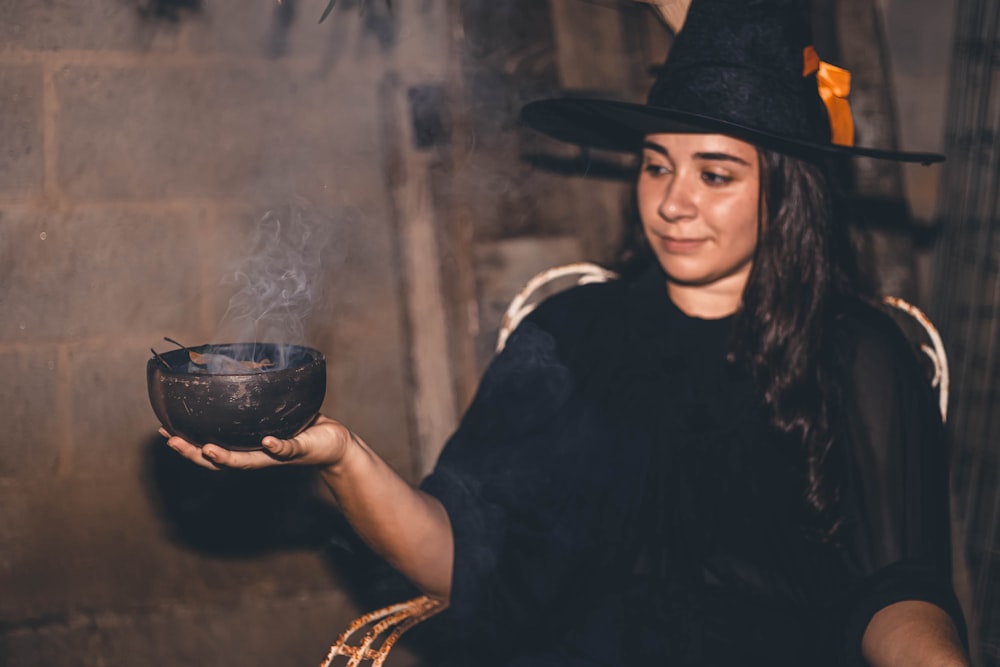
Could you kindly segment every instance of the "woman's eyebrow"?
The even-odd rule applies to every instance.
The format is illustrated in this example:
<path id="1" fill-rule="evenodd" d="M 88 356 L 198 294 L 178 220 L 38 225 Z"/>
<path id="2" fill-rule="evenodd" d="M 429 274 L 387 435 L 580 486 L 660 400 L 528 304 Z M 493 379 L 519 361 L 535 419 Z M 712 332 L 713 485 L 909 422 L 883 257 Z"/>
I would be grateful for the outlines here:
<path id="1" fill-rule="evenodd" d="M 694 153 L 693 157 L 696 159 L 716 161 L 728 161 L 747 166 L 751 166 L 749 162 L 737 156 L 725 153 L 704 152 Z"/>
<path id="2" fill-rule="evenodd" d="M 669 153 L 666 148 L 660 145 L 653 142 L 647 141 L 643 141 L 643 149 L 650 150 L 669 158 Z"/>
<path id="3" fill-rule="evenodd" d="M 732 162 L 746 166 L 752 166 L 749 162 L 737 156 L 731 154 L 720 152 L 695 152 L 692 157 L 696 159 L 714 161 L 727 161 Z M 642 145 L 643 149 L 652 151 L 662 155 L 667 158 L 670 158 L 669 151 L 662 145 L 649 141 L 644 141 Z"/>

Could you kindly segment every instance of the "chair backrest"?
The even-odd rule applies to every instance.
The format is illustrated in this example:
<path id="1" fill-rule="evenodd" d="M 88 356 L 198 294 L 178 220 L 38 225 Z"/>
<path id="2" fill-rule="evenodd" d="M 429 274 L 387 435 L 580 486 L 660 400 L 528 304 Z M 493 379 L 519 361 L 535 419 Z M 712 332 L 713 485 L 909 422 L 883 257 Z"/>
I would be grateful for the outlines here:
<path id="1" fill-rule="evenodd" d="M 511 301 L 503 317 L 496 346 L 497 353 L 503 349 L 509 336 L 525 317 L 533 311 L 543 297 L 552 293 L 547 287 L 559 281 L 571 280 L 571 284 L 580 285 L 589 283 L 604 282 L 618 278 L 617 274 L 596 264 L 590 263 L 575 263 L 549 269 L 534 276 Z"/>
<path id="2" fill-rule="evenodd" d="M 947 355 L 940 334 L 926 314 L 916 307 L 900 298 L 887 295 L 883 300 L 885 304 L 909 316 L 923 330 L 930 342 L 922 342 L 918 344 L 919 349 L 926 355 L 931 365 L 932 373 L 930 380 L 933 387 L 937 390 L 942 421 L 946 421 L 947 417 L 950 383 L 950 376 Z"/>
<path id="3" fill-rule="evenodd" d="M 570 278 L 578 285 L 611 280 L 619 277 L 614 272 L 592 263 L 576 263 L 549 269 L 535 275 L 512 300 L 503 318 L 496 346 L 498 352 L 503 349 L 509 336 L 525 317 L 532 312 L 539 302 L 539 295 L 551 294 L 551 290 L 545 289 L 553 282 Z M 929 341 L 919 343 L 918 347 L 928 358 L 932 368 L 931 384 L 937 390 L 942 420 L 946 420 L 950 379 L 947 357 L 939 332 L 927 316 L 918 308 L 898 297 L 888 296 L 883 299 L 886 305 L 907 316 L 925 333 Z"/>
<path id="4" fill-rule="evenodd" d="M 427 596 L 421 596 L 411 600 L 386 607 L 366 614 L 353 621 L 342 633 L 330 648 L 326 657 L 319 667 L 331 667 L 338 657 L 346 659 L 345 667 L 357 667 L 364 664 L 374 667 L 381 667 L 399 638 L 409 629 L 440 612 L 446 607 L 445 603 Z"/>

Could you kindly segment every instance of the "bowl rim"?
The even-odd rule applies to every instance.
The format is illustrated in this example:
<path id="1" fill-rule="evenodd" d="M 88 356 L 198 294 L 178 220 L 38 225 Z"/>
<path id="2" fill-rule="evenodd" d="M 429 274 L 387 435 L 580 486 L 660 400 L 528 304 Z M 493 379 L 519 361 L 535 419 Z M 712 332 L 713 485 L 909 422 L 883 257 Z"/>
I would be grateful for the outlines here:
<path id="1" fill-rule="evenodd" d="M 200 352 L 206 349 L 243 345 L 254 345 L 280 347 L 289 347 L 304 351 L 313 357 L 305 363 L 275 370 L 251 370 L 239 373 L 214 373 L 205 371 L 201 372 L 190 371 L 185 368 L 177 367 L 167 367 L 154 356 L 147 360 L 147 368 L 151 370 L 155 368 L 164 376 L 204 377 L 221 378 L 241 378 L 263 376 L 271 376 L 291 372 L 300 372 L 318 364 L 325 366 L 327 357 L 318 349 L 307 345 L 288 343 L 277 343 L 262 341 L 244 341 L 225 343 L 206 343 L 194 346 L 187 346 L 189 350 Z M 169 362 L 169 357 L 184 355 L 186 349 L 174 349 L 163 352 L 158 352 L 158 356 L 166 358 Z"/>

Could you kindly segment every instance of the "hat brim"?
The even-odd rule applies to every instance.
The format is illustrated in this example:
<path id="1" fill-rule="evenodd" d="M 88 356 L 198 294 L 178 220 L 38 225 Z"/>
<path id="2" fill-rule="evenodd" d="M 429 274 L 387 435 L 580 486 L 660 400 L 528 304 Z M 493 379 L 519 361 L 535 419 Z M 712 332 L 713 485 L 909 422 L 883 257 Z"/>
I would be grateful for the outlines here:
<path id="1" fill-rule="evenodd" d="M 639 150 L 643 137 L 648 134 L 664 132 L 693 133 L 715 133 L 729 135 L 759 146 L 798 156 L 815 158 L 820 155 L 858 156 L 928 165 L 944 161 L 942 154 L 893 151 L 828 143 L 823 144 L 790 138 L 700 114 L 661 107 L 594 98 L 563 97 L 530 102 L 521 109 L 521 120 L 527 125 L 558 140 L 600 149 L 631 152 Z"/>

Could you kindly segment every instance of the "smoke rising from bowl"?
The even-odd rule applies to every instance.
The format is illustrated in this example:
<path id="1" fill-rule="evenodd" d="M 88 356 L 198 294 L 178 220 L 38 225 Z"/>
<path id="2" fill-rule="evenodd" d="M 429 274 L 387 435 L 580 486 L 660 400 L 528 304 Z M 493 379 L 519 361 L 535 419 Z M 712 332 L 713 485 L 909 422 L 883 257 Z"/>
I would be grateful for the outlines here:
<path id="1" fill-rule="evenodd" d="M 285 368 L 289 362 L 284 345 L 304 345 L 304 323 L 321 294 L 323 255 L 331 235 L 332 221 L 320 214 L 306 200 L 296 199 L 282 207 L 269 210 L 257 219 L 237 259 L 230 264 L 220 282 L 235 289 L 218 329 L 216 341 L 279 343 L 277 358 L 268 360 L 273 364 L 269 369 L 278 370 Z M 223 372 L 222 368 L 213 361 L 208 367 L 208 372 Z"/>

